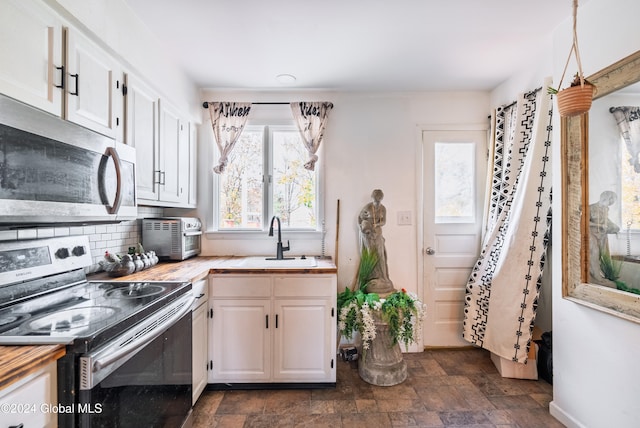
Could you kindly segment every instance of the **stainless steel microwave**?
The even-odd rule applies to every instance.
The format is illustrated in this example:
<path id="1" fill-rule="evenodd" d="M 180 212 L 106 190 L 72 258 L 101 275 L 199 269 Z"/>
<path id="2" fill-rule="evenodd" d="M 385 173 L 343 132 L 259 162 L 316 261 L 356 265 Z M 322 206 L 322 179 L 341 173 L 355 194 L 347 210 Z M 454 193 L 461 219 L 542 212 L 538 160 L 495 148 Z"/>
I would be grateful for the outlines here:
<path id="1" fill-rule="evenodd" d="M 135 149 L 102 135 L 7 97 L 0 94 L 0 225 L 3 229 L 42 224 L 116 222 L 137 218 L 135 154 Z"/>

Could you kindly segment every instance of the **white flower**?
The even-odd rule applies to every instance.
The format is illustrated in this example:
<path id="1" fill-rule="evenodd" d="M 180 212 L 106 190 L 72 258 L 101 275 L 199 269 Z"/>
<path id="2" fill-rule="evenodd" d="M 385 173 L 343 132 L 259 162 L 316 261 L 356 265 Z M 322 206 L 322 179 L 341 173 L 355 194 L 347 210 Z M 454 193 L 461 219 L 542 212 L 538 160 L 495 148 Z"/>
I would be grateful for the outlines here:
<path id="1" fill-rule="evenodd" d="M 370 343 L 376 336 L 376 330 L 375 323 L 371 314 L 370 310 L 371 310 L 367 302 L 365 302 L 360 310 L 362 323 L 361 334 L 363 349 L 369 349 Z"/>

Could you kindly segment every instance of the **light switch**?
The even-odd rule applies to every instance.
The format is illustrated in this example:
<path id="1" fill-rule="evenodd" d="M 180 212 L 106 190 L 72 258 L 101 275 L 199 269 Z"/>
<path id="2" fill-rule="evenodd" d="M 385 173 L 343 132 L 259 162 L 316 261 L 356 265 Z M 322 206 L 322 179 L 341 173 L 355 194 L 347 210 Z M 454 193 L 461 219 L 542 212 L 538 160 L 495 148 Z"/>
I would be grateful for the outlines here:
<path id="1" fill-rule="evenodd" d="M 400 225 L 410 225 L 412 224 L 412 220 L 411 211 L 398 211 L 397 214 L 397 224 Z"/>

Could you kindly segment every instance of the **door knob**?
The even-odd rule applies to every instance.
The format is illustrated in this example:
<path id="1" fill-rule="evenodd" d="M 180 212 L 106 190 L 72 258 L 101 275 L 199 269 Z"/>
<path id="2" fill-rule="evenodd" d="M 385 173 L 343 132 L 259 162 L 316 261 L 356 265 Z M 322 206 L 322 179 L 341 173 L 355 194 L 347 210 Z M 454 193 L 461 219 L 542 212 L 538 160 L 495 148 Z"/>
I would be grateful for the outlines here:
<path id="1" fill-rule="evenodd" d="M 431 255 L 435 254 L 435 250 L 431 247 L 427 247 L 425 250 L 425 252 L 427 255 Z"/>

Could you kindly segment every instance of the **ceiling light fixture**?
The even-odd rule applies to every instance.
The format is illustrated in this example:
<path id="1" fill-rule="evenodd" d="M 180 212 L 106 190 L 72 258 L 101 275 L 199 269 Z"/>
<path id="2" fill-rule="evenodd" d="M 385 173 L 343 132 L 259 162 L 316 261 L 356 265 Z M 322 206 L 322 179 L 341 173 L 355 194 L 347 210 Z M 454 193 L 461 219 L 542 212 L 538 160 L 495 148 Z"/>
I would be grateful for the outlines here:
<path id="1" fill-rule="evenodd" d="M 297 78 L 293 75 L 289 74 L 280 74 L 276 76 L 276 80 L 281 84 L 286 85 L 290 85 L 295 83 Z"/>

